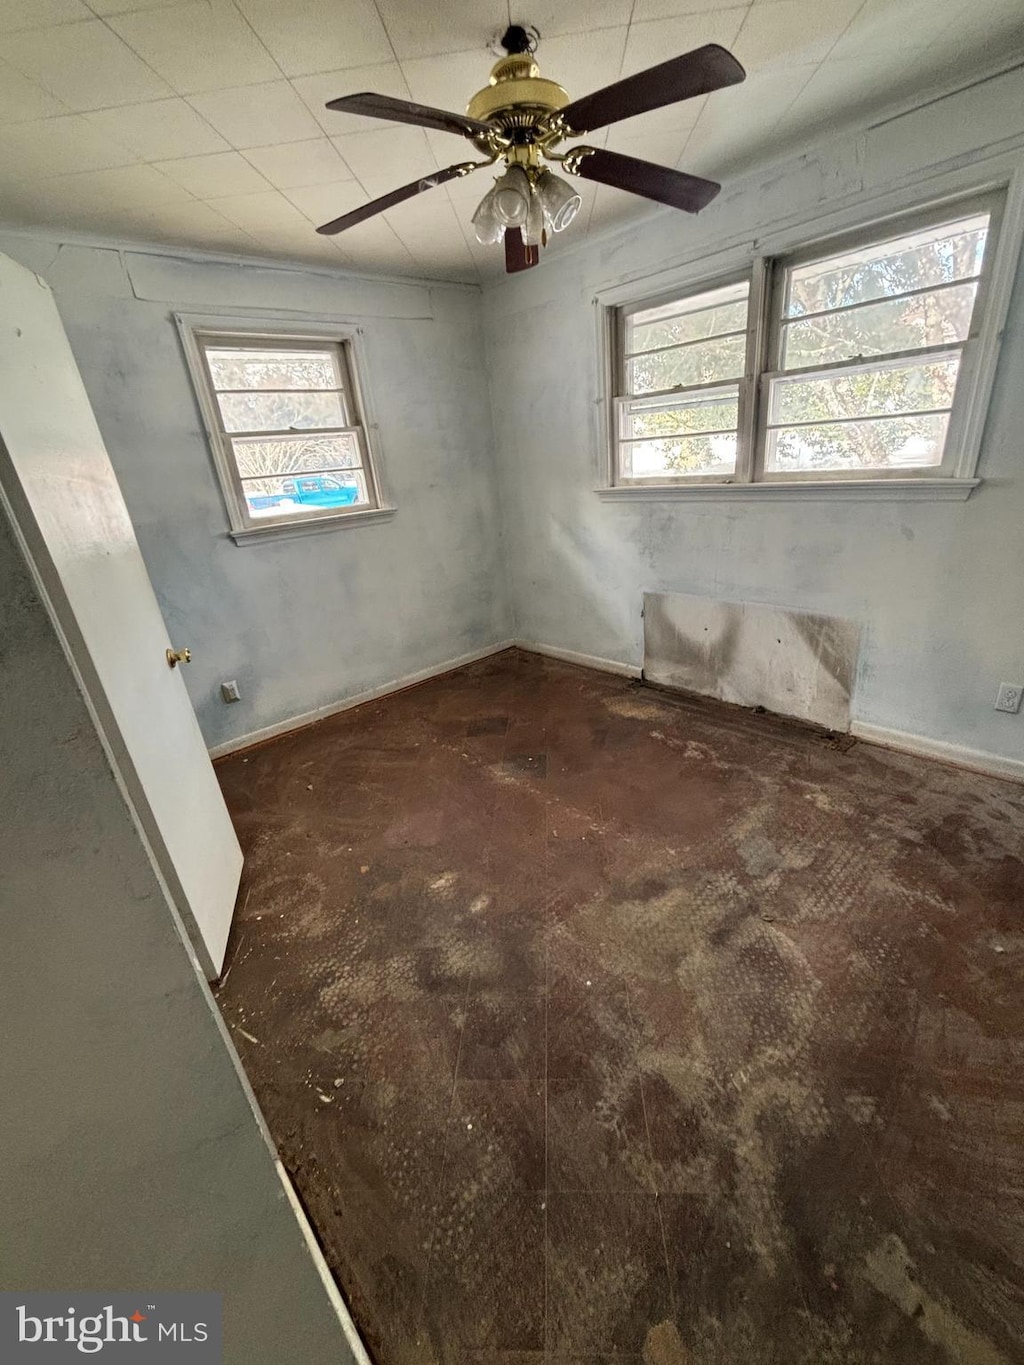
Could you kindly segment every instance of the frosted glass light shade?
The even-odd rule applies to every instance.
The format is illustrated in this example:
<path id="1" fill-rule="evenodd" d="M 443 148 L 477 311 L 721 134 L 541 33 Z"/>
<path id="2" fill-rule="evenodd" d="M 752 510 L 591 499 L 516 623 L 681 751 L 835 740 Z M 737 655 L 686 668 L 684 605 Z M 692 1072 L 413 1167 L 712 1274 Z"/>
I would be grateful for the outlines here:
<path id="1" fill-rule="evenodd" d="M 549 170 L 544 170 L 536 181 L 536 192 L 548 223 L 554 232 L 561 232 L 573 221 L 581 206 L 581 197 L 568 182 L 555 175 Z"/>
<path id="2" fill-rule="evenodd" d="M 476 238 L 482 245 L 494 245 L 502 240 L 506 226 L 498 219 L 495 207 L 495 188 L 492 188 L 484 197 L 473 214 L 472 221 Z"/>
<path id="3" fill-rule="evenodd" d="M 528 214 L 531 195 L 531 189 L 528 177 L 522 167 L 513 164 L 496 182 L 493 190 L 495 214 L 499 222 L 508 227 L 522 226 L 525 222 Z"/>

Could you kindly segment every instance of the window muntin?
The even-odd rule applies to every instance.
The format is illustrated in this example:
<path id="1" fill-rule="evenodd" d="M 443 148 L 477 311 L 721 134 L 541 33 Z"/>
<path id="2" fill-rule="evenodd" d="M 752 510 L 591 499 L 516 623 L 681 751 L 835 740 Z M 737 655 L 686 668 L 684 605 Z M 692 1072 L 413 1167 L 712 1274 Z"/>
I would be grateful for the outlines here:
<path id="1" fill-rule="evenodd" d="M 779 310 L 773 326 L 773 343 L 778 359 L 763 398 L 763 468 L 766 474 L 884 474 L 941 467 L 964 349 L 970 337 L 991 213 L 951 214 L 923 228 L 807 261 L 776 263 Z"/>
<path id="2" fill-rule="evenodd" d="M 215 434 L 225 458 L 243 524 L 262 526 L 336 516 L 377 507 L 375 484 L 369 463 L 346 343 L 281 337 L 202 334 L 197 335 L 217 426 Z"/>
<path id="3" fill-rule="evenodd" d="M 886 223 L 872 235 L 863 230 L 814 249 L 753 263 L 753 277 L 693 290 L 647 307 L 622 306 L 615 310 L 613 484 L 878 479 L 944 475 L 964 469 L 965 452 L 956 452 L 978 378 L 975 351 L 981 329 L 978 298 L 986 299 L 1000 195 L 992 194 Z"/>
<path id="4" fill-rule="evenodd" d="M 620 319 L 622 342 L 617 405 L 618 478 L 624 482 L 701 477 L 730 477 L 737 462 L 740 391 L 745 382 L 750 279 L 742 279 L 643 309 L 622 312 Z"/>

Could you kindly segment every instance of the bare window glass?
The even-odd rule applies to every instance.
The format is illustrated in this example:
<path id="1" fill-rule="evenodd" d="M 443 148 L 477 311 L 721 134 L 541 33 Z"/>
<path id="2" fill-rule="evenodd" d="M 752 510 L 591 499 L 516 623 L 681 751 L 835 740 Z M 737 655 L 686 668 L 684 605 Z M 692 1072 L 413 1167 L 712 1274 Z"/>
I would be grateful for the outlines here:
<path id="1" fill-rule="evenodd" d="M 941 464 L 965 346 L 970 336 L 988 234 L 989 215 L 975 213 L 809 262 L 783 267 L 775 372 L 768 377 L 763 466 L 768 473 L 864 472 L 935 468 Z"/>
<path id="2" fill-rule="evenodd" d="M 288 522 L 376 506 L 376 497 L 354 394 L 346 346 L 340 343 L 268 342 L 258 338 L 221 338 L 205 336 L 199 338 L 217 414 L 221 443 L 232 462 L 236 488 L 249 521 L 265 525 L 276 520 Z"/>
<path id="3" fill-rule="evenodd" d="M 617 477 L 620 482 L 663 481 L 692 477 L 729 478 L 736 469 L 740 390 L 745 381 L 749 280 L 743 279 L 644 309 L 620 313 L 622 352 L 620 361 L 617 444 Z"/>

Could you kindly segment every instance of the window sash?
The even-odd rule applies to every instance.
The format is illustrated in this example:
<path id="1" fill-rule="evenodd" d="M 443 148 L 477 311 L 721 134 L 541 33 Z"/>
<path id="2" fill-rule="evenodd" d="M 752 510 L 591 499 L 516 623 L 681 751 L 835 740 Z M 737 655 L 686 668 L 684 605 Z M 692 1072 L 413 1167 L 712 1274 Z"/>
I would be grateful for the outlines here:
<path id="1" fill-rule="evenodd" d="M 748 447 L 743 440 L 744 423 L 750 421 L 752 380 L 751 347 L 753 310 L 752 305 L 756 273 L 748 269 L 706 282 L 684 292 L 664 295 L 614 310 L 612 333 L 614 356 L 613 378 L 612 483 L 617 486 L 683 485 L 734 482 L 740 474 Z M 629 351 L 626 346 L 629 324 L 638 314 L 674 303 L 684 304 L 689 299 L 746 283 L 747 287 L 747 326 L 647 350 Z M 628 390 L 629 362 L 647 355 L 684 350 L 743 335 L 747 337 L 744 372 L 699 383 L 675 385 L 668 389 L 634 392 Z M 624 450 L 637 444 L 664 439 L 686 439 L 716 435 L 737 436 L 737 457 L 735 473 L 627 474 L 627 461 L 623 459 Z M 688 395 L 709 394 L 717 390 L 728 391 L 726 398 L 737 397 L 737 427 L 632 437 L 625 434 L 629 405 L 662 400 L 684 400 Z M 679 311 L 695 317 L 722 307 L 722 301 L 699 309 Z"/>
<path id="2" fill-rule="evenodd" d="M 611 486 L 662 484 L 671 488 L 695 483 L 826 482 L 950 477 L 962 467 L 957 444 L 976 378 L 978 348 L 987 313 L 1005 192 L 1000 190 L 952 199 L 940 206 L 911 211 L 771 258 L 754 258 L 752 270 L 700 282 L 679 292 L 611 309 L 612 323 L 608 335 L 612 350 Z M 989 218 L 982 266 L 976 273 L 813 313 L 786 315 L 790 272 L 796 268 L 861 251 L 868 252 L 919 232 L 983 215 Z M 639 356 L 698 345 L 740 334 L 734 331 L 645 351 L 626 351 L 627 322 L 638 313 L 744 281 L 749 279 L 746 368 L 743 377 L 638 394 L 628 393 L 629 362 Z M 849 313 L 866 307 L 928 295 L 974 284 L 977 291 L 965 339 L 813 365 L 782 369 L 779 364 L 786 327 L 799 322 Z M 624 475 L 623 449 L 641 438 L 629 438 L 623 426 L 623 403 L 678 396 L 738 384 L 737 462 L 735 475 L 664 474 L 638 477 Z M 769 421 L 772 382 L 878 371 L 903 363 L 920 364 L 946 356 L 959 358 L 957 381 L 949 407 L 781 423 Z M 948 420 L 941 464 L 835 470 L 770 471 L 765 468 L 769 432 L 812 426 L 947 414 Z M 716 434 L 685 432 L 678 436 Z"/>
<path id="3" fill-rule="evenodd" d="M 349 341 L 298 334 L 216 332 L 198 328 L 194 334 L 214 427 L 211 435 L 223 454 L 218 466 L 228 475 L 236 522 L 243 529 L 260 529 L 338 517 L 379 507 L 380 494 L 368 449 L 352 368 Z M 335 379 L 334 386 L 294 389 L 218 388 L 213 379 L 208 352 L 220 349 L 255 352 L 319 352 L 331 358 Z M 349 426 L 287 428 L 282 430 L 260 428 L 228 432 L 218 399 L 220 395 L 231 393 L 272 396 L 311 393 L 338 393 Z M 235 453 L 234 442 L 279 439 L 328 438 L 334 435 L 353 435 L 359 454 L 359 465 L 292 470 L 282 474 L 242 475 Z M 311 477 L 320 474 L 333 474 L 341 470 L 359 477 L 367 498 L 343 506 L 321 507 L 305 504 L 292 509 L 275 511 L 272 515 L 254 516 L 249 507 L 244 484 L 254 479 Z"/>

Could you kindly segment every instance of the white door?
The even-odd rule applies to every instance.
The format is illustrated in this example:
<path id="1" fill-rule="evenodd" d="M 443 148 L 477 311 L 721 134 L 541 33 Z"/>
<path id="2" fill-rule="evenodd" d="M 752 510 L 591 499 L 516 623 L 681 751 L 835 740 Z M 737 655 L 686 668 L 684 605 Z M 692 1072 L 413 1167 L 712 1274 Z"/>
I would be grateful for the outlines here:
<path id="1" fill-rule="evenodd" d="M 181 667 L 169 668 L 166 653 L 171 644 L 111 465 L 50 290 L 39 277 L 0 254 L 0 483 L 51 603 L 130 798 L 206 972 L 212 977 L 221 971 L 243 858 L 181 676 Z"/>

